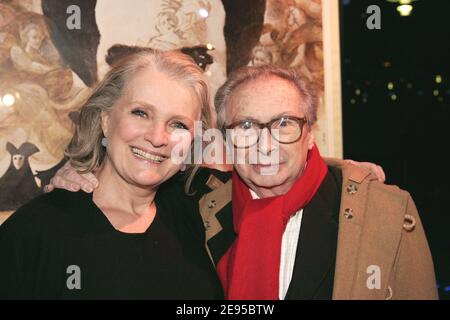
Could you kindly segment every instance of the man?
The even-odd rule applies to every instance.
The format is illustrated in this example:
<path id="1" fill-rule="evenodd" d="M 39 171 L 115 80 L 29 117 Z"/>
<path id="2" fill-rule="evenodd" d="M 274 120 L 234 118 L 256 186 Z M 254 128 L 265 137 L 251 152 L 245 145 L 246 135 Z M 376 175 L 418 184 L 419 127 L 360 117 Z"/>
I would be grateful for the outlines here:
<path id="1" fill-rule="evenodd" d="M 235 163 L 231 180 L 229 173 L 201 169 L 194 183 L 195 195 L 206 230 L 205 242 L 217 269 L 228 299 L 436 299 L 437 295 L 432 258 L 416 208 L 409 194 L 396 187 L 381 184 L 370 171 L 349 164 L 340 169 L 327 166 L 317 150 L 311 130 L 317 118 L 317 98 L 295 71 L 272 67 L 245 67 L 232 74 L 217 93 L 215 101 L 219 126 L 226 134 L 235 153 L 243 152 L 247 161 L 255 151 L 260 159 L 270 159 L 269 163 Z M 53 183 L 60 187 L 89 189 L 89 183 L 65 167 Z M 87 179 L 94 180 L 90 174 Z"/>
<path id="2" fill-rule="evenodd" d="M 209 175 L 207 183 L 212 191 L 200 198 L 200 210 L 207 229 L 207 243 L 218 270 L 227 298 L 233 299 L 436 299 L 437 295 L 432 258 L 414 202 L 408 193 L 396 187 L 382 184 L 364 169 L 349 165 L 340 170 L 326 166 L 315 145 L 311 129 L 317 118 L 317 102 L 313 94 L 295 71 L 266 66 L 243 68 L 232 74 L 218 92 L 215 100 L 220 128 L 227 129 L 235 150 L 246 149 L 247 154 L 255 150 L 263 158 L 277 151 L 280 162 L 274 166 L 276 174 L 270 176 L 271 165 L 251 164 L 235 164 L 231 180 L 225 183 Z"/>

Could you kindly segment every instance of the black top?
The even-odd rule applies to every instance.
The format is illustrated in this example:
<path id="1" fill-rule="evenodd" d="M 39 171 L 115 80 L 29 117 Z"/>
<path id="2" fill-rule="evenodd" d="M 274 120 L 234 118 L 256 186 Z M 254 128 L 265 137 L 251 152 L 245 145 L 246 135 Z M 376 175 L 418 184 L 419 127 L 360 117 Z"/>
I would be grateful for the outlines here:
<path id="1" fill-rule="evenodd" d="M 147 299 L 222 299 L 223 295 L 217 275 L 205 249 L 204 240 L 204 229 L 199 214 L 195 211 L 192 200 L 187 198 L 181 188 L 183 184 L 178 181 L 174 189 L 169 182 L 160 188 L 155 199 L 157 211 L 154 221 L 144 233 L 130 234 L 116 230 L 92 200 L 92 195 L 81 192 L 74 193 L 63 190 L 59 190 L 37 197 L 14 213 L 0 228 L 0 298 L 28 298 Z"/>

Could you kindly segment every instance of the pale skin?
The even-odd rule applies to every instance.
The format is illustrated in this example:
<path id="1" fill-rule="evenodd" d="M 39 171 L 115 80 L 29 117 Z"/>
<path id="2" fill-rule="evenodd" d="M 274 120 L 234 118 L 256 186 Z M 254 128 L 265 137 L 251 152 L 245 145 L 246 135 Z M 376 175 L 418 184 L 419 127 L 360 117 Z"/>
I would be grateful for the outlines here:
<path id="1" fill-rule="evenodd" d="M 258 122 L 267 122 L 281 115 L 288 115 L 302 117 L 306 114 L 302 106 L 303 100 L 296 90 L 288 81 L 273 77 L 269 79 L 257 80 L 239 87 L 233 94 L 230 100 L 230 105 L 225 114 L 226 124 L 250 118 Z M 306 159 L 307 151 L 311 149 L 314 143 L 314 138 L 309 127 L 304 124 L 302 138 L 293 144 L 279 144 L 280 160 L 279 172 L 275 175 L 265 176 L 260 174 L 261 166 L 246 164 L 236 164 L 234 167 L 245 182 L 260 197 L 267 197 L 284 194 L 290 189 L 298 177 L 302 174 Z M 80 175 L 67 163 L 57 174 L 46 188 L 46 191 L 51 191 L 55 187 L 76 191 L 80 188 L 86 192 L 92 192 L 98 185 L 96 174 L 90 173 Z M 272 152 L 274 147 L 270 142 L 268 130 L 264 129 L 258 151 L 261 155 L 267 155 Z M 365 162 L 360 163 L 349 160 L 345 161 L 367 168 L 376 174 L 377 178 L 382 182 L 386 179 L 382 168 L 374 164 Z"/>
<path id="2" fill-rule="evenodd" d="M 248 120 L 261 123 L 265 123 L 282 116 L 293 116 L 301 118 L 305 117 L 305 109 L 299 106 L 304 104 L 296 89 L 286 81 L 275 77 L 268 79 L 258 79 L 238 87 L 232 95 L 225 113 L 225 120 L 227 124 Z M 269 130 L 264 129 L 261 134 L 259 143 L 245 151 L 250 152 L 252 148 L 257 148 L 258 156 L 267 157 L 278 148 L 279 154 L 279 166 L 277 174 L 265 175 L 261 174 L 261 165 L 255 164 L 237 164 L 233 166 L 244 181 L 259 197 L 263 198 L 285 194 L 302 174 L 306 161 L 307 152 L 314 146 L 314 138 L 309 128 L 305 124 L 301 139 L 295 143 L 287 144 L 276 144 L 271 142 Z"/>
<path id="3" fill-rule="evenodd" d="M 265 123 L 283 116 L 289 116 L 303 118 L 306 114 L 305 103 L 295 87 L 287 81 L 277 77 L 272 76 L 268 78 L 261 78 L 242 85 L 235 90 L 230 99 L 225 114 L 225 123 L 229 124 L 247 120 L 261 123 Z M 302 174 L 306 164 L 307 153 L 314 145 L 314 137 L 309 126 L 305 123 L 300 140 L 289 144 L 273 143 L 269 131 L 265 128 L 261 133 L 259 144 L 245 150 L 248 154 L 252 148 L 257 148 L 257 155 L 263 157 L 269 157 L 272 152 L 279 151 L 279 166 L 276 174 L 270 175 L 261 174 L 262 166 L 258 164 L 235 164 L 234 167 L 245 183 L 261 198 L 277 196 L 287 193 Z M 371 164 L 361 164 L 361 166 L 367 166 L 378 175 L 379 180 L 384 181 L 385 177 L 381 167 Z"/>
<path id="4" fill-rule="evenodd" d="M 159 185 L 171 177 L 181 169 L 181 164 L 175 164 L 170 158 L 172 148 L 178 141 L 170 141 L 170 134 L 176 129 L 184 130 L 192 135 L 195 121 L 200 120 L 200 109 L 192 93 L 177 81 L 168 77 L 160 72 L 147 68 L 138 72 L 126 86 L 122 95 L 108 113 L 102 114 L 102 127 L 104 135 L 108 138 L 107 155 L 96 174 L 96 187 L 93 193 L 93 201 L 103 212 L 115 229 L 127 233 L 141 233 L 146 231 L 151 224 L 156 214 L 156 207 L 154 201 L 155 195 Z M 158 159 L 153 161 L 132 152 L 133 148 L 137 148 Z M 189 149 L 190 141 L 184 147 Z M 93 176 L 88 175 L 91 181 Z M 176 95 L 172 94 L 175 90 Z"/>

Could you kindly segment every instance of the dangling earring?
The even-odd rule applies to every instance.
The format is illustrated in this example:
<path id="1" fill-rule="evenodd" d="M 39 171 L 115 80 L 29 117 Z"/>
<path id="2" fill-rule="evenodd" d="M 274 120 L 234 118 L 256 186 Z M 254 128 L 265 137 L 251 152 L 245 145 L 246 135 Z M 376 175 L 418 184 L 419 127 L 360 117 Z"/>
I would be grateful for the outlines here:
<path id="1" fill-rule="evenodd" d="M 107 138 L 105 137 L 104 136 L 101 140 L 101 145 L 106 148 L 107 146 Z"/>

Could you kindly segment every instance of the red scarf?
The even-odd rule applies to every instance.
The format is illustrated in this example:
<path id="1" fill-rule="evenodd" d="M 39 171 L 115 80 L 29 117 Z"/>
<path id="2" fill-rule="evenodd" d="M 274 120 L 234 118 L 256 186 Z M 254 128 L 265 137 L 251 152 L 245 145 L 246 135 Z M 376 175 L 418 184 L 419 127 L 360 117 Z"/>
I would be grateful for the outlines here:
<path id="1" fill-rule="evenodd" d="M 253 200 L 248 187 L 234 170 L 232 176 L 232 204 L 234 227 L 238 237 L 218 263 L 217 270 L 224 289 L 226 298 L 234 300 L 240 299 L 257 300 L 277 300 L 279 296 L 279 277 L 282 237 L 290 217 L 300 209 L 305 207 L 314 196 L 325 177 L 327 172 L 327 166 L 315 145 L 308 153 L 307 160 L 307 165 L 303 173 L 286 194 L 279 196 Z"/>

